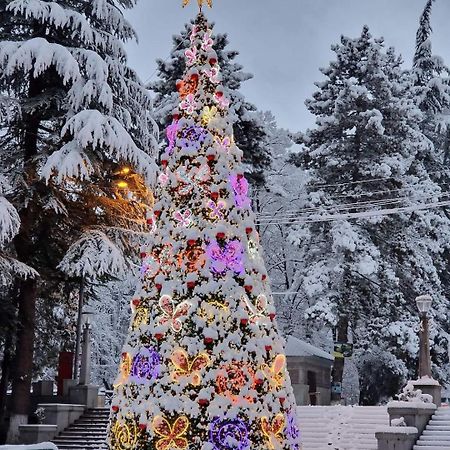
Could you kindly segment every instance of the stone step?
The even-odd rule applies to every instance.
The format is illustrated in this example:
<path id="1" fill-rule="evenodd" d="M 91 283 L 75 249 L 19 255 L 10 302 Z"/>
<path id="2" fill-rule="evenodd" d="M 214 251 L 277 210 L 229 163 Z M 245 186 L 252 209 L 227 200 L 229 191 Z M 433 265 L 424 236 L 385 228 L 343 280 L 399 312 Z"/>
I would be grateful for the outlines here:
<path id="1" fill-rule="evenodd" d="M 71 441 L 77 442 L 80 441 L 91 441 L 89 442 L 104 441 L 106 438 L 106 436 L 99 435 L 98 437 L 96 436 L 86 436 L 81 434 L 79 435 L 73 435 L 69 436 L 59 435 L 56 439 L 55 437 L 55 441 L 66 441 L 64 442 Z"/>
<path id="2" fill-rule="evenodd" d="M 431 423 L 427 426 L 427 430 L 434 431 L 450 431 L 450 425 L 432 425 Z"/>
<path id="3" fill-rule="evenodd" d="M 429 440 L 428 437 L 425 441 L 425 439 L 421 439 L 417 442 L 415 446 L 419 447 L 421 449 L 424 447 L 428 446 L 443 447 L 449 449 L 450 447 L 449 441 L 439 441 Z"/>
<path id="4" fill-rule="evenodd" d="M 427 446 L 420 446 L 416 444 L 415 446 L 414 444 L 413 450 L 442 450 L 447 448 L 447 450 L 448 450 L 448 448 L 445 444 L 445 446 L 437 446 L 433 445 Z"/>

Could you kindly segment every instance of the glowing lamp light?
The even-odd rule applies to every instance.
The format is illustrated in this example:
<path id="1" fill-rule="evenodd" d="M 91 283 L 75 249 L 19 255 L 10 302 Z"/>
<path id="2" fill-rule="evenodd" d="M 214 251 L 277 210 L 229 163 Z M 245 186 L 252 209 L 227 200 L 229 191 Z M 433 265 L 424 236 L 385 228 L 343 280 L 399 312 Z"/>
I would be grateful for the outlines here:
<path id="1" fill-rule="evenodd" d="M 416 304 L 418 309 L 420 313 L 425 314 L 426 314 L 430 311 L 432 303 L 432 297 L 429 295 L 423 295 L 416 298 Z"/>
<path id="2" fill-rule="evenodd" d="M 121 189 L 125 189 L 128 188 L 128 183 L 122 180 L 122 181 L 117 182 L 117 187 Z"/>

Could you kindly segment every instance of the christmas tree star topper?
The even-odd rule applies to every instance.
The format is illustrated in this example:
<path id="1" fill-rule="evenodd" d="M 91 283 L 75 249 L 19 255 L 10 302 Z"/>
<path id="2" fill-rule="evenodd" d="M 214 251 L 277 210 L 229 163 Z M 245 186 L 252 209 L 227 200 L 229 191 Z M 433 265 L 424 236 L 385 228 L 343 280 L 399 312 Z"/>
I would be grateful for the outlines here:
<path id="1" fill-rule="evenodd" d="M 212 7 L 212 0 L 197 0 L 200 12 L 201 10 L 202 12 L 202 7 L 204 3 L 208 5 L 211 9 Z M 186 7 L 190 2 L 190 0 L 183 0 L 183 7 Z"/>

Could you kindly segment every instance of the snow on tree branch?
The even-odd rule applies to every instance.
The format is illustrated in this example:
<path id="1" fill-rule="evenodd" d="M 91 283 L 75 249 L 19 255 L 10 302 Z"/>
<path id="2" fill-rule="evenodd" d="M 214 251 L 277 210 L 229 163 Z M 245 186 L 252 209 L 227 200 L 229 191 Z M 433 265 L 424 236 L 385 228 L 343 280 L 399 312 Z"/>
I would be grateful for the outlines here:
<path id="1" fill-rule="evenodd" d="M 122 254 L 118 247 L 111 241 L 105 233 L 97 230 L 90 230 L 84 234 L 81 238 L 70 247 L 60 264 L 58 268 L 71 277 L 86 277 L 97 278 L 105 275 L 114 276 L 122 276 L 126 271 L 126 263 Z"/>

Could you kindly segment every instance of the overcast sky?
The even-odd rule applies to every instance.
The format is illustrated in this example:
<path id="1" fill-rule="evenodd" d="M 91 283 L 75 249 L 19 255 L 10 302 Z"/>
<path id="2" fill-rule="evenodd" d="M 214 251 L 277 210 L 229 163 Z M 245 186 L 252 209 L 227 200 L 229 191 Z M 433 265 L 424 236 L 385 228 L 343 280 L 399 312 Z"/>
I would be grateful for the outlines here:
<path id="1" fill-rule="evenodd" d="M 354 37 L 359 35 L 364 24 L 369 26 L 374 37 L 384 36 L 387 45 L 395 47 L 402 54 L 406 64 L 411 64 L 418 21 L 426 0 L 215 0 L 214 8 L 206 11 L 208 17 L 215 22 L 215 32 L 228 33 L 231 44 L 230 48 L 240 51 L 239 61 L 246 71 L 254 74 L 254 79 L 246 82 L 242 89 L 243 94 L 260 109 L 273 111 L 280 125 L 295 131 L 304 129 L 313 124 L 313 118 L 306 109 L 304 102 L 314 91 L 314 82 L 321 79 L 319 68 L 327 65 L 333 56 L 329 46 L 338 41 L 341 34 Z M 155 60 L 168 58 L 172 44 L 172 35 L 178 34 L 197 11 L 197 0 L 191 0 L 191 5 L 183 10 L 180 6 L 182 0 L 141 0 L 136 8 L 126 15 L 138 33 L 140 43 L 128 45 L 130 65 L 136 69 L 143 80 L 155 79 Z M 442 56 L 450 65 L 450 0 L 436 0 L 432 17 L 434 53 Z"/>

